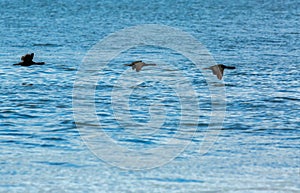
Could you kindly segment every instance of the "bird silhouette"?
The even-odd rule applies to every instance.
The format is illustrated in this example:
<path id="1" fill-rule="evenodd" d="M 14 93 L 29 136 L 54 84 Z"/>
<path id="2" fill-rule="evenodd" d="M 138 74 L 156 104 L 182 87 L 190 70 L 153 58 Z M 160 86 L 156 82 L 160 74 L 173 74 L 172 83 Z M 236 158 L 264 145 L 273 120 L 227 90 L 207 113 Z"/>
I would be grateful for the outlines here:
<path id="1" fill-rule="evenodd" d="M 156 64 L 147 64 L 143 62 L 140 60 L 139 61 L 135 61 L 129 64 L 123 64 L 126 66 L 131 66 L 132 68 L 132 70 L 136 70 L 136 72 L 137 72 L 141 71 L 142 67 L 147 66 L 156 66 Z"/>
<path id="2" fill-rule="evenodd" d="M 22 62 L 20 62 L 13 65 L 27 66 L 36 65 L 42 65 L 46 63 L 42 62 L 35 62 L 33 61 L 34 53 L 30 53 L 32 54 L 27 54 L 21 57 Z"/>
<path id="3" fill-rule="evenodd" d="M 219 65 L 215 65 L 208 68 L 204 68 L 202 69 L 208 70 L 212 70 L 213 74 L 216 75 L 219 80 L 221 80 L 223 76 L 224 69 L 234 69 L 237 67 L 231 66 L 226 66 L 222 64 L 217 64 Z"/>

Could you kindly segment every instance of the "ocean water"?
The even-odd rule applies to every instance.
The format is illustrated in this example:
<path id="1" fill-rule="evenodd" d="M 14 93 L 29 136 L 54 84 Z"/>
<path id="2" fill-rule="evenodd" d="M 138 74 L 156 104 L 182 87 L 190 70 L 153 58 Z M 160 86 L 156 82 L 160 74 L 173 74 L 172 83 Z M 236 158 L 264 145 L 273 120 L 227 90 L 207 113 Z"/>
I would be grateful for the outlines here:
<path id="1" fill-rule="evenodd" d="M 100 1 L 93 0 L 77 1 L 2 0 L 0 12 L 0 79 L 0 192 L 195 192 L 300 192 L 300 72 L 300 36 L 299 32 L 300 2 L 295 0 L 273 2 L 255 1 L 177 1 L 167 0 L 143 1 L 126 1 L 122 0 Z M 233 70 L 225 70 L 223 80 L 217 80 L 213 74 L 201 69 L 215 63 L 222 63 L 237 68 Z M 35 52 L 34 62 L 44 61 L 46 65 L 25 67 L 11 65 L 20 61 L 23 54 Z M 135 72 L 122 64 L 140 59 L 158 66 L 143 67 L 142 72 Z M 201 44 L 206 47 L 199 55 L 201 59 L 209 54 L 210 58 L 199 63 L 191 58 L 197 51 L 188 48 Z M 160 46 L 146 44 L 159 38 Z M 126 29 L 131 29 L 137 35 L 127 36 Z M 109 37 L 112 44 L 100 44 Z M 163 45 L 178 45 L 177 50 Z M 188 37 L 193 37 L 195 42 L 187 43 Z M 185 56 L 180 50 L 187 51 Z"/>

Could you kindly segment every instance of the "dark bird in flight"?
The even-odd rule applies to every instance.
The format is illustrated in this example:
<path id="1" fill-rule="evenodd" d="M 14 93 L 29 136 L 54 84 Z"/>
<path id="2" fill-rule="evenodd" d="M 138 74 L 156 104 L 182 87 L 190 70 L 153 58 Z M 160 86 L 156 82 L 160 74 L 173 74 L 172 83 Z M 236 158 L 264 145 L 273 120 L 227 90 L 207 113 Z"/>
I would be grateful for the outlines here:
<path id="1" fill-rule="evenodd" d="M 132 70 L 136 70 L 138 72 L 143 68 L 141 67 L 148 66 L 156 66 L 156 64 L 147 64 L 141 61 L 135 61 L 130 64 L 123 64 L 126 66 L 131 66 L 132 68 Z"/>
<path id="2" fill-rule="evenodd" d="M 204 68 L 202 69 L 208 70 L 212 70 L 213 74 L 216 75 L 219 80 L 221 80 L 223 76 L 224 69 L 234 69 L 237 67 L 231 66 L 226 66 L 222 64 L 217 64 L 219 65 L 215 65 L 208 68 Z"/>
<path id="3" fill-rule="evenodd" d="M 34 53 L 30 53 L 32 54 L 27 54 L 21 57 L 22 62 L 20 62 L 13 65 L 27 66 L 36 65 L 42 65 L 46 63 L 42 62 L 35 62 L 33 61 Z"/>

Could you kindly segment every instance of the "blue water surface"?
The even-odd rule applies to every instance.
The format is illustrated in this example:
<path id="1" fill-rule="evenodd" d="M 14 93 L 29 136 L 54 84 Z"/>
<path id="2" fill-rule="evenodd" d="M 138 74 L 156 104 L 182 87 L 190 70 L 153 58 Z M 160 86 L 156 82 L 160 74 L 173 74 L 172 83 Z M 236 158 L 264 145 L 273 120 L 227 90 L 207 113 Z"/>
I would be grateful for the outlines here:
<path id="1" fill-rule="evenodd" d="M 123 0 L 100 1 L 94 0 L 77 1 L 65 0 L 1 0 L 0 5 L 0 141 L 0 192 L 189 192 L 300 192 L 300 75 L 299 71 L 300 63 L 300 2 L 296 0 L 278 1 L 242 1 L 156 0 L 152 1 L 140 0 L 129 1 Z M 180 29 L 192 35 L 207 48 L 217 63 L 236 66 L 236 70 L 230 71 L 225 70 L 224 81 L 214 86 L 225 84 L 226 94 L 226 116 L 216 141 L 206 154 L 199 153 L 198 149 L 202 143 L 210 121 L 212 106 L 209 88 L 201 71 L 187 58 L 172 50 L 155 47 L 140 46 L 122 53 L 109 63 L 113 68 L 107 67 L 99 74 L 106 79 L 100 78 L 95 89 L 95 109 L 103 130 L 117 144 L 129 149 L 142 151 L 157 147 L 163 147 L 171 139 L 190 142 L 188 147 L 167 163 L 151 169 L 128 170 L 106 162 L 92 152 L 81 136 L 73 116 L 72 94 L 77 71 L 88 51 L 98 42 L 110 34 L 122 29 L 143 24 L 159 24 Z M 111 93 L 116 88 L 124 89 L 116 83 L 119 77 L 125 74 L 149 77 L 153 74 L 162 77 L 173 77 L 176 85 L 182 85 L 186 80 L 197 94 L 198 104 L 189 104 L 198 106 L 200 114 L 193 111 L 182 113 L 181 106 L 182 99 L 172 87 L 160 81 L 150 78 L 134 86 L 129 83 L 124 86 L 131 89 L 131 93 L 128 97 L 129 111 L 122 110 L 119 114 L 131 116 L 132 121 L 122 126 L 115 115 Z M 138 58 L 158 63 L 157 67 L 145 67 L 139 74 L 122 65 Z M 11 65 L 20 61 L 21 55 L 35 52 L 35 61 L 45 61 L 46 65 L 25 67 Z M 157 122 L 163 121 L 160 127 L 152 131 L 150 126 L 144 125 L 153 119 Z M 193 138 L 175 138 L 178 131 L 188 134 L 194 131 Z M 187 120 L 189 116 L 196 116 L 200 119 L 196 124 Z M 182 73 L 186 79 L 176 79 L 178 73 Z M 110 148 L 111 156 L 119 153 Z M 89 124 L 80 123 L 81 128 Z"/>

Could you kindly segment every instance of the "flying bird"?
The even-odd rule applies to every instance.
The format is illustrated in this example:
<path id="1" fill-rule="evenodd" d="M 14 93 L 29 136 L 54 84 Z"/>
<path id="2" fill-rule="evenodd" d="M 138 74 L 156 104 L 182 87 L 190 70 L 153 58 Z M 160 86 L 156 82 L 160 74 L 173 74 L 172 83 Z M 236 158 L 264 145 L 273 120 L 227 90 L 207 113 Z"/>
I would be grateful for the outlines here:
<path id="1" fill-rule="evenodd" d="M 226 66 L 222 64 L 217 64 L 219 65 L 215 65 L 208 68 L 204 68 L 202 69 L 208 70 L 212 70 L 213 74 L 216 75 L 219 80 L 221 80 L 223 76 L 224 69 L 234 69 L 237 67 L 231 66 Z"/>
<path id="2" fill-rule="evenodd" d="M 46 63 L 42 62 L 35 62 L 33 61 L 34 53 L 30 53 L 32 54 L 27 54 L 21 57 L 22 62 L 20 62 L 13 65 L 27 66 L 36 65 L 42 65 Z"/>
<path id="3" fill-rule="evenodd" d="M 132 70 L 136 70 L 136 72 L 138 72 L 143 68 L 141 67 L 148 66 L 156 66 L 156 64 L 147 64 L 143 62 L 141 60 L 139 61 L 135 61 L 129 64 L 123 64 L 126 66 L 131 66 L 132 68 Z"/>

